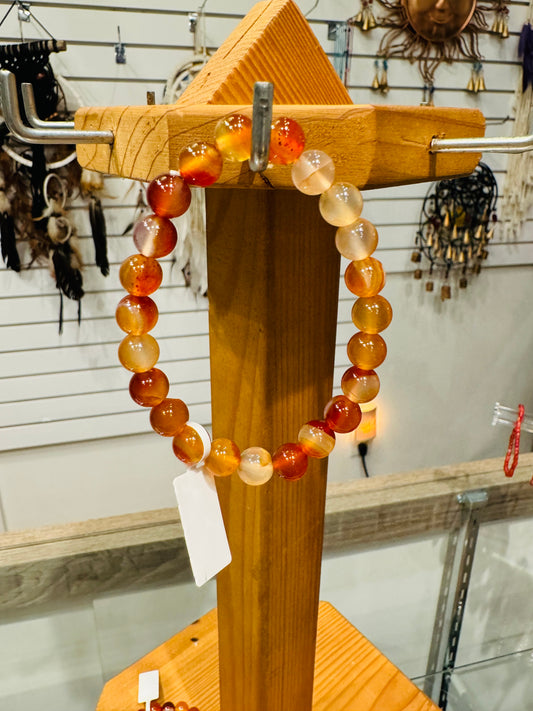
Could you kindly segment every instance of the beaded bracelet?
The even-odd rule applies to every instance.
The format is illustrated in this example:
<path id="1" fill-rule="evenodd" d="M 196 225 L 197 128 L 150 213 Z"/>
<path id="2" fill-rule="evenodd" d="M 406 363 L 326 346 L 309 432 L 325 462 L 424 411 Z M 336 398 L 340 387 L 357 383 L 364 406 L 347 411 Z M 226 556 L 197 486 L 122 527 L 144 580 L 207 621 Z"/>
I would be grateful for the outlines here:
<path id="1" fill-rule="evenodd" d="M 288 480 L 300 479 L 307 469 L 308 457 L 325 458 L 335 446 L 335 434 L 354 431 L 362 420 L 360 404 L 372 400 L 379 392 L 380 380 L 374 369 L 385 360 L 387 347 L 379 333 L 391 323 L 392 311 L 389 302 L 379 294 L 386 281 L 382 263 L 371 256 L 377 246 L 378 236 L 374 225 L 360 216 L 364 202 L 358 188 L 347 182 L 334 182 L 335 168 L 332 159 L 321 150 L 305 150 L 305 135 L 298 123 L 287 117 L 279 118 L 272 126 L 269 160 L 273 164 L 291 165 L 292 180 L 296 188 L 307 195 L 319 195 L 319 211 L 326 222 L 337 227 L 335 241 L 338 251 L 350 261 L 344 276 L 347 288 L 357 297 L 352 309 L 352 320 L 359 331 L 350 338 L 346 351 L 352 365 L 342 376 L 341 387 L 344 394 L 333 397 L 325 406 L 323 419 L 310 420 L 301 427 L 296 443 L 283 443 L 272 456 L 262 447 L 250 447 L 241 452 L 235 442 L 226 438 L 218 438 L 210 442 L 208 434 L 200 425 L 190 422 L 188 407 L 182 400 L 168 397 L 169 381 L 163 371 L 154 367 L 159 357 L 159 344 L 149 333 L 158 320 L 158 308 L 150 296 L 162 283 L 162 268 L 157 260 L 170 254 L 177 242 L 177 231 L 171 219 L 186 213 L 191 201 L 190 186 L 207 187 L 220 178 L 224 159 L 241 162 L 250 159 L 251 119 L 241 114 L 232 114 L 216 124 L 214 144 L 200 142 L 187 146 L 179 155 L 179 170 L 155 178 L 147 187 L 147 200 L 154 213 L 143 218 L 134 226 L 133 239 L 139 253 L 128 257 L 120 266 L 120 281 L 128 293 L 118 304 L 116 318 L 118 325 L 128 334 L 119 345 L 119 359 L 124 367 L 134 372 L 129 387 L 131 398 L 141 406 L 150 408 L 151 427 L 162 436 L 172 437 L 173 450 L 177 458 L 189 466 L 201 466 L 214 476 L 227 476 L 236 471 L 246 484 L 259 485 L 268 481 L 274 472 Z"/>
<path id="2" fill-rule="evenodd" d="M 185 701 L 180 701 L 175 704 L 170 701 L 166 701 L 160 704 L 156 701 L 151 701 L 149 711 L 200 711 L 196 706 L 190 708 Z M 145 711 L 145 709 L 139 709 L 139 711 Z"/>

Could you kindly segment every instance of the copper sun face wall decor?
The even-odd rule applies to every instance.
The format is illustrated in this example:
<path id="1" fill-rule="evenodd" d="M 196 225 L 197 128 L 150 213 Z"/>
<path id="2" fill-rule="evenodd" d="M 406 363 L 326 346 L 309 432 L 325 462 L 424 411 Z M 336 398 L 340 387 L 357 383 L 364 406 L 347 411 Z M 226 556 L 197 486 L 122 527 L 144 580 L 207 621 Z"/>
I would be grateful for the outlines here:
<path id="1" fill-rule="evenodd" d="M 386 29 L 377 53 L 382 58 L 401 57 L 417 63 L 425 85 L 432 87 L 436 69 L 443 61 L 449 62 L 462 57 L 477 63 L 481 60 L 478 43 L 480 33 L 492 33 L 504 38 L 508 36 L 507 20 L 508 10 L 503 0 L 489 0 L 483 4 L 470 0 L 376 0 L 388 12 L 384 17 L 375 19 L 372 12 L 372 0 L 363 0 L 361 12 L 351 20 L 364 31 L 379 27 Z M 488 13 L 495 13 L 494 20 L 490 29 L 487 20 Z"/>

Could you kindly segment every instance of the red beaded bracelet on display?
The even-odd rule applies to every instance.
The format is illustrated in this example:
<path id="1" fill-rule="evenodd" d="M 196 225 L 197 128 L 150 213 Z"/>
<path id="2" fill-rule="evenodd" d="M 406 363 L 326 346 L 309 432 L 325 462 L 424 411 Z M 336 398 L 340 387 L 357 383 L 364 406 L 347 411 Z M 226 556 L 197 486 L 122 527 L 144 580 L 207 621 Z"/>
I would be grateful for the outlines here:
<path id="1" fill-rule="evenodd" d="M 190 708 L 185 701 L 181 701 L 175 704 L 173 702 L 167 701 L 163 702 L 163 704 L 160 704 L 156 701 L 151 701 L 149 711 L 200 711 L 196 706 Z M 145 711 L 145 709 L 139 709 L 139 711 Z"/>
<path id="2" fill-rule="evenodd" d="M 267 482 L 274 472 L 286 479 L 297 480 L 306 472 L 309 457 L 323 458 L 329 455 L 335 444 L 335 433 L 347 433 L 356 429 L 361 421 L 360 403 L 371 401 L 379 392 L 380 380 L 374 369 L 384 361 L 387 350 L 385 342 L 379 333 L 391 323 L 392 311 L 389 302 L 379 294 L 385 283 L 385 274 L 381 263 L 371 255 L 377 247 L 378 235 L 374 225 L 360 216 L 364 204 L 359 189 L 347 182 L 334 182 L 335 167 L 331 158 L 320 150 L 305 150 L 305 136 L 300 126 L 290 118 L 280 118 L 272 126 L 269 161 L 276 164 L 291 165 L 293 183 L 298 190 L 309 195 L 320 195 L 319 209 L 326 222 L 337 227 L 335 241 L 338 251 L 350 261 L 344 276 L 348 289 L 358 297 L 352 309 L 352 319 L 359 332 L 352 336 L 346 349 L 352 365 L 342 376 L 341 385 L 344 395 L 335 396 L 327 403 L 322 420 L 312 420 L 301 426 L 297 443 L 282 444 L 272 456 L 262 447 L 251 447 L 241 452 L 233 440 L 221 437 L 210 442 L 208 434 L 201 426 L 189 421 L 188 407 L 181 399 L 168 398 L 169 382 L 163 371 L 154 367 L 159 357 L 159 344 L 149 333 L 158 320 L 158 308 L 150 296 L 162 283 L 162 268 L 157 260 L 170 254 L 177 242 L 177 231 L 170 219 L 186 213 L 191 201 L 190 186 L 206 187 L 216 182 L 222 171 L 223 159 L 241 162 L 250 158 L 251 120 L 242 114 L 233 114 L 219 122 L 215 130 L 215 144 L 196 143 L 185 148 L 179 156 L 179 171 L 156 177 L 147 187 L 147 200 L 154 213 L 140 220 L 134 227 L 133 238 L 139 253 L 128 257 L 120 267 L 120 281 L 128 293 L 118 304 L 116 315 L 118 326 L 128 334 L 119 345 L 119 358 L 123 366 L 134 373 L 129 388 L 132 399 L 140 405 L 151 408 L 150 421 L 153 429 L 161 435 L 171 437 L 175 456 L 189 466 L 201 466 L 214 476 L 227 476 L 236 471 L 245 483 L 255 486 Z"/>

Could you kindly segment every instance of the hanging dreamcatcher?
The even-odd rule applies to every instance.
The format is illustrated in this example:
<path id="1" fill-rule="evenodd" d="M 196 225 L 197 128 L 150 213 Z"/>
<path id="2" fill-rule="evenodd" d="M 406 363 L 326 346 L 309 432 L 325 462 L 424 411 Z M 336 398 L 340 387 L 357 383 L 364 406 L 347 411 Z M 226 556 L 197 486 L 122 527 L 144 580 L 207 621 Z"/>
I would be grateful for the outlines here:
<path id="1" fill-rule="evenodd" d="M 457 275 L 459 288 L 467 288 L 469 274 L 479 274 L 483 262 L 488 256 L 488 246 L 493 236 L 497 218 L 495 211 L 498 194 L 497 184 L 494 175 L 487 165 L 480 162 L 475 171 L 468 177 L 441 181 L 431 187 L 423 204 L 416 240 L 416 249 L 410 259 L 419 265 L 414 273 L 415 279 L 422 279 L 424 274 L 422 265 L 425 260 L 429 263 L 425 288 L 429 292 L 434 291 L 434 278 L 442 277 L 441 300 L 451 299 L 451 277 Z"/>
<path id="2" fill-rule="evenodd" d="M 477 92 L 485 89 L 478 43 L 479 33 L 490 32 L 504 38 L 508 37 L 508 8 L 503 0 L 488 0 L 482 5 L 473 0 L 376 0 L 388 13 L 383 17 L 375 18 L 373 10 L 373 0 L 362 0 L 361 10 L 350 22 L 365 32 L 379 26 L 386 30 L 381 40 L 377 54 L 379 60 L 400 57 L 418 65 L 424 84 L 425 95 L 423 103 L 432 104 L 435 71 L 442 62 L 451 62 L 462 57 L 473 61 L 472 78 L 467 90 Z M 490 29 L 486 18 L 488 12 L 494 12 L 494 20 Z"/>
<path id="3" fill-rule="evenodd" d="M 67 200 L 80 193 L 89 203 L 90 218 L 97 265 L 105 276 L 109 271 L 107 256 L 105 221 L 98 192 L 101 188 L 101 177 L 98 188 L 87 172 L 82 172 L 76 160 L 75 146 L 58 145 L 29 145 L 21 143 L 10 134 L 3 120 L 0 125 L 0 241 L 2 257 L 7 267 L 15 271 L 30 267 L 35 264 L 48 266 L 60 294 L 59 330 L 62 330 L 63 296 L 78 302 L 78 321 L 81 315 L 80 303 L 83 295 L 82 262 L 74 226 L 68 215 Z M 22 115 L 25 120 L 20 84 L 27 83 L 32 85 L 38 117 L 42 120 L 68 120 L 72 118 L 62 84 L 55 76 L 50 63 L 50 53 L 66 50 L 66 44 L 52 39 L 0 45 L 0 68 L 9 70 L 15 75 Z"/>

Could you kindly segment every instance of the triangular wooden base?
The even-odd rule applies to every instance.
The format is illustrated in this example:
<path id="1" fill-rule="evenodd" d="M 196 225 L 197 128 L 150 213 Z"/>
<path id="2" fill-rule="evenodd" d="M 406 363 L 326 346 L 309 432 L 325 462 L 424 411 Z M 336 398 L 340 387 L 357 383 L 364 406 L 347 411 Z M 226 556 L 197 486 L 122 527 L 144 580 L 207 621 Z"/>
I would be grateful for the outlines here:
<path id="1" fill-rule="evenodd" d="M 439 711 L 437 707 L 401 672 L 340 614 L 329 603 L 321 602 L 319 610 L 313 701 L 313 711 Z M 142 672 L 157 669 L 160 673 L 160 700 L 178 701 L 183 700 L 202 711 L 220 711 L 218 680 L 218 650 L 217 613 L 216 608 L 174 636 L 108 682 L 103 689 L 96 711 L 124 711 L 137 709 L 138 674 Z M 268 711 L 284 711 L 281 709 L 268 709 Z"/>

